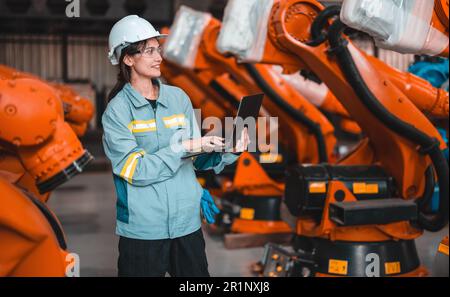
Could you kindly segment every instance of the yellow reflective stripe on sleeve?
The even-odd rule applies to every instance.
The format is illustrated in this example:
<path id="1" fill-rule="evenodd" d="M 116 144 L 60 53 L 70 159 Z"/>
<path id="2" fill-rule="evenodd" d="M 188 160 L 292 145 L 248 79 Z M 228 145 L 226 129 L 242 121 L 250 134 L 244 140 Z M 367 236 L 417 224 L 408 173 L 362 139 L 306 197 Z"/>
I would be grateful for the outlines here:
<path id="1" fill-rule="evenodd" d="M 139 151 L 141 152 L 136 152 L 131 154 L 128 158 L 126 162 L 121 171 L 120 176 L 127 180 L 130 183 L 132 183 L 132 177 L 134 174 L 135 169 L 138 161 L 138 158 L 143 156 L 145 153 L 145 151 Z"/>
<path id="2" fill-rule="evenodd" d="M 133 179 L 133 178 L 136 167 L 139 161 L 139 157 L 143 157 L 145 155 L 145 151 L 142 151 L 138 152 L 138 159 L 137 157 L 133 163 L 130 174 L 129 181 L 131 184 Z"/>
<path id="3" fill-rule="evenodd" d="M 128 125 L 129 130 L 133 133 L 147 132 L 150 131 L 156 131 L 156 121 L 154 118 L 153 120 L 143 121 L 139 120 L 133 121 Z"/>
<path id="4" fill-rule="evenodd" d="M 183 114 L 178 114 L 167 117 L 163 117 L 163 121 L 165 125 L 165 127 L 169 128 L 177 126 L 185 126 L 186 124 L 185 119 L 185 115 Z"/>
<path id="5" fill-rule="evenodd" d="M 133 153 L 129 155 L 120 173 L 120 176 L 124 178 L 125 178 L 125 174 L 127 169 L 130 165 L 136 153 Z"/>

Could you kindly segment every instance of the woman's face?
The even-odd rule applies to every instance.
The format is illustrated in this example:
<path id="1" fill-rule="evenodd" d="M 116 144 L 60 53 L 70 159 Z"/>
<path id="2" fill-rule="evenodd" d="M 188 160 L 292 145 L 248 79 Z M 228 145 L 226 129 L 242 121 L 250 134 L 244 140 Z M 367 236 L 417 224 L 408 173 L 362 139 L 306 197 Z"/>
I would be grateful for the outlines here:
<path id="1" fill-rule="evenodd" d="M 151 78 L 157 78 L 161 76 L 160 66 L 162 59 L 159 42 L 155 37 L 151 39 L 147 40 L 145 44 L 140 51 L 140 53 L 130 56 L 125 56 L 124 60 L 125 64 L 126 64 L 132 68 L 132 72 L 136 72 L 140 76 Z"/>

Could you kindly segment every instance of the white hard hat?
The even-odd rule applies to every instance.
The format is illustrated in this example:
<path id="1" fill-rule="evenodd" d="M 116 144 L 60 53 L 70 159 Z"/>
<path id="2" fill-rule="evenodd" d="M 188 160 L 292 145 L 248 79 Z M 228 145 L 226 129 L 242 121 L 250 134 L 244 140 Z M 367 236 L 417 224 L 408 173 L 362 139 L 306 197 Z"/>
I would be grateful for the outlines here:
<path id="1" fill-rule="evenodd" d="M 108 57 L 113 65 L 118 65 L 121 53 L 124 48 L 130 44 L 152 38 L 165 37 L 168 35 L 166 34 L 161 34 L 146 20 L 136 15 L 129 15 L 116 22 L 112 28 L 109 35 L 109 49 Z"/>

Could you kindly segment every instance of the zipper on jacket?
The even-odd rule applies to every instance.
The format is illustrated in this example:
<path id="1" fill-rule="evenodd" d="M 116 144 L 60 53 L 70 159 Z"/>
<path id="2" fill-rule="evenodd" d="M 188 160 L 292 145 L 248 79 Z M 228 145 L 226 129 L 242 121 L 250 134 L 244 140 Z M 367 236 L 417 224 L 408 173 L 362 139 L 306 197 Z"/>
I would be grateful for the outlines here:
<path id="1" fill-rule="evenodd" d="M 170 207 L 169 202 L 170 204 L 169 197 L 166 183 L 164 183 L 164 186 L 166 194 L 167 211 L 168 215 L 168 220 L 167 225 L 168 229 L 167 231 L 169 235 L 169 237 L 172 237 L 170 225 Z M 156 133 L 158 144 L 158 150 L 160 149 L 160 145 L 159 134 L 160 132 L 158 128 L 157 110 L 156 106 L 154 109 L 152 105 L 152 107 L 154 114 L 155 121 L 156 127 Z"/>

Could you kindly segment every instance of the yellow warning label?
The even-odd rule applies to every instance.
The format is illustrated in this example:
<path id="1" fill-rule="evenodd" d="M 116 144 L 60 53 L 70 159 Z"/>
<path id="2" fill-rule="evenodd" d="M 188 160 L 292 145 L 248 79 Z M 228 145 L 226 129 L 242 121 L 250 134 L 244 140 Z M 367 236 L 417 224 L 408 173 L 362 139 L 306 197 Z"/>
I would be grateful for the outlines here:
<path id="1" fill-rule="evenodd" d="M 401 272 L 401 267 L 400 262 L 389 262 L 385 263 L 385 271 L 386 275 L 397 274 Z"/>
<path id="2" fill-rule="evenodd" d="M 254 216 L 255 210 L 251 208 L 242 208 L 240 211 L 240 218 L 243 219 L 250 220 L 254 219 Z"/>
<path id="3" fill-rule="evenodd" d="M 367 184 L 366 189 L 367 193 L 370 194 L 378 194 L 379 192 L 379 188 L 378 184 Z"/>
<path id="4" fill-rule="evenodd" d="M 449 246 L 441 243 L 439 246 L 439 249 L 438 249 L 440 253 L 442 253 L 448 256 L 449 256 Z"/>
<path id="5" fill-rule="evenodd" d="M 326 183 L 324 182 L 313 182 L 309 183 L 309 193 L 326 193 Z"/>
<path id="6" fill-rule="evenodd" d="M 348 261 L 330 259 L 329 261 L 329 265 L 328 272 L 334 274 L 343 275 L 347 275 L 348 273 Z"/>
<path id="7" fill-rule="evenodd" d="M 379 188 L 378 184 L 357 183 L 353 183 L 353 193 L 356 194 L 375 194 L 379 193 Z"/>

